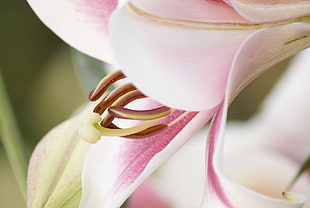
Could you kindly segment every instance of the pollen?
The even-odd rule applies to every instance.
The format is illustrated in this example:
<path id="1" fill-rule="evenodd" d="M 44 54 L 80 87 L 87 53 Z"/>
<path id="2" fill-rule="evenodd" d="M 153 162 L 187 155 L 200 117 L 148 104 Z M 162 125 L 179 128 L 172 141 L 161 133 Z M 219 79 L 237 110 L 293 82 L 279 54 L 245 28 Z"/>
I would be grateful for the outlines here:
<path id="1" fill-rule="evenodd" d="M 126 106 L 136 100 L 147 98 L 147 96 L 137 89 L 133 84 L 129 82 L 121 85 L 117 85 L 119 81 L 127 77 L 119 70 L 111 73 L 101 80 L 95 89 L 90 92 L 88 96 L 89 100 L 97 103 L 93 110 L 85 120 L 85 122 L 81 125 L 80 132 L 81 137 L 86 141 L 90 143 L 96 143 L 103 136 L 115 136 L 130 139 L 144 139 L 148 137 L 153 136 L 167 129 L 173 122 L 170 124 L 163 124 L 162 121 L 170 115 L 174 110 L 174 109 L 164 106 L 145 110 L 131 109 Z M 123 127 L 119 126 L 119 123 L 115 122 L 116 118 L 118 122 L 120 120 L 134 121 L 132 126 L 128 127 Z M 113 84 L 118 86 L 111 90 Z"/>

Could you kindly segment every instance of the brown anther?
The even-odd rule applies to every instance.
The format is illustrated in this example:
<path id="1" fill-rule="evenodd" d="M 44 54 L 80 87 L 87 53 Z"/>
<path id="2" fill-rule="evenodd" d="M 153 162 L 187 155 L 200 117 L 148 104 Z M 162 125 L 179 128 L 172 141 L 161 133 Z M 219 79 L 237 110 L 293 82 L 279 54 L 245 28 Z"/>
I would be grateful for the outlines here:
<path id="1" fill-rule="evenodd" d="M 169 115 L 171 112 L 171 108 L 164 106 L 153 109 L 145 110 L 134 110 L 126 108 L 114 106 L 109 108 L 108 109 L 108 113 L 117 118 L 126 119 L 146 120 L 155 119 Z"/>
<path id="2" fill-rule="evenodd" d="M 128 104 L 133 101 L 141 98 L 145 98 L 146 96 L 139 91 L 137 90 L 129 92 L 128 93 L 124 95 L 115 102 L 114 101 L 113 106 L 122 107 L 126 106 Z M 112 115 L 108 114 L 107 115 L 101 122 L 100 125 L 104 127 L 109 126 L 109 124 L 113 121 L 114 117 Z"/>
<path id="3" fill-rule="evenodd" d="M 165 130 L 168 126 L 169 125 L 163 124 L 157 124 L 159 125 L 155 125 L 144 130 L 130 135 L 122 136 L 123 138 L 134 139 L 142 139 L 150 137 L 155 135 Z M 121 129 L 121 128 L 112 123 L 108 125 L 110 126 L 106 126 L 107 128 L 116 129 Z"/>
<path id="4" fill-rule="evenodd" d="M 90 92 L 88 98 L 90 99 L 88 100 L 94 101 L 98 100 L 112 84 L 121 79 L 126 78 L 126 76 L 119 70 L 120 71 L 116 71 L 112 73 L 111 73 L 103 79 L 100 82 L 95 89 Z"/>
<path id="5" fill-rule="evenodd" d="M 115 89 L 106 97 L 94 108 L 94 112 L 99 113 L 100 115 L 110 106 L 118 99 L 122 96 L 131 91 L 136 90 L 136 88 L 133 84 L 129 83 L 127 83 L 123 85 L 119 87 L 118 87 Z"/>
<path id="6" fill-rule="evenodd" d="M 105 118 L 100 122 L 100 126 L 105 127 L 110 127 L 110 124 L 113 122 L 114 118 L 112 115 L 108 114 L 107 113 L 107 117 L 106 115 Z"/>
<path id="7" fill-rule="evenodd" d="M 168 126 L 164 124 L 160 124 L 153 126 L 142 131 L 138 132 L 137 133 L 125 136 L 123 136 L 124 138 L 135 139 L 144 139 L 155 135 L 165 130 Z"/>
<path id="8" fill-rule="evenodd" d="M 90 91 L 89 98 L 92 101 L 101 100 L 93 110 L 94 113 L 99 116 L 99 121 L 93 124 L 101 135 L 110 136 L 118 136 L 133 139 L 144 139 L 156 135 L 169 127 L 169 124 L 158 124 L 170 114 L 174 110 L 164 106 L 158 108 L 146 110 L 132 110 L 124 107 L 135 100 L 147 97 L 132 84 L 128 83 L 118 87 L 108 93 L 103 98 L 103 95 L 110 86 L 115 82 L 126 77 L 121 71 L 117 71 L 110 74 L 101 81 L 94 90 Z M 128 128 L 120 128 L 113 123 L 114 118 L 137 120 L 143 120 L 146 121 Z"/>
<path id="9" fill-rule="evenodd" d="M 169 125 L 163 124 L 157 124 L 159 125 L 155 125 L 144 130 L 136 133 L 134 134 L 123 136 L 121 136 L 125 138 L 136 139 L 143 139 L 148 137 L 153 136 L 165 130 L 168 126 Z M 120 127 L 116 126 L 116 125 L 112 123 L 106 128 L 116 129 L 120 129 Z"/>
<path id="10" fill-rule="evenodd" d="M 112 106 L 123 107 L 132 102 L 135 100 L 143 98 L 144 98 L 148 97 L 146 96 L 141 92 L 137 90 L 136 90 L 129 92 L 124 95 L 117 100 L 117 101 L 112 104 Z"/>

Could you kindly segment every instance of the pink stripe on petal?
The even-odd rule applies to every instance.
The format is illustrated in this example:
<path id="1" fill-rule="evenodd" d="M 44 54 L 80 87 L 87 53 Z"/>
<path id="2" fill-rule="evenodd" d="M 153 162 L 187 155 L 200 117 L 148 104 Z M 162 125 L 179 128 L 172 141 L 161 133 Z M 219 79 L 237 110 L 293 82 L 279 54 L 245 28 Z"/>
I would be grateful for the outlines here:
<path id="1" fill-rule="evenodd" d="M 139 144 L 137 145 L 138 141 L 128 142 L 123 148 L 122 155 L 131 155 L 133 151 L 136 156 L 134 160 L 130 157 L 126 157 L 120 158 L 120 163 L 129 164 L 122 172 L 117 180 L 119 184 L 116 184 L 115 188 L 115 192 L 117 192 L 119 188 L 126 184 L 128 185 L 134 180 L 142 173 L 149 162 L 156 154 L 164 149 L 172 140 L 184 127 L 188 123 L 198 114 L 193 112 L 177 123 L 173 126 L 162 132 L 156 135 L 146 139 L 139 141 Z M 163 121 L 163 123 L 168 123 L 176 118 L 184 112 L 177 110 L 173 114 Z M 143 146 L 144 148 L 140 148 Z M 143 157 L 140 156 L 143 155 Z"/>
<path id="2" fill-rule="evenodd" d="M 225 176 L 222 169 L 222 162 L 224 139 L 224 133 L 226 121 L 227 109 L 229 104 L 240 91 L 253 79 L 265 70 L 269 66 L 293 54 L 307 45 L 309 36 L 309 25 L 300 23 L 298 24 L 292 24 L 279 27 L 265 29 L 258 31 L 247 38 L 241 45 L 236 55 L 231 68 L 225 95 L 224 103 L 214 120 L 212 125 L 209 139 L 209 143 L 207 147 L 209 151 L 208 156 L 208 164 L 207 171 L 209 172 L 208 179 L 208 183 L 206 199 L 212 202 L 203 201 L 209 205 L 219 202 L 225 207 L 232 207 L 231 205 L 240 208 L 246 208 L 250 207 L 261 208 L 282 208 L 301 207 L 305 201 L 305 197 L 301 198 L 300 201 L 292 203 L 288 201 L 274 198 L 263 195 L 240 185 Z M 305 44 L 301 44 L 299 41 L 304 41 Z M 271 34 L 277 38 L 273 38 L 269 35 Z"/>
<path id="3" fill-rule="evenodd" d="M 209 136 L 208 147 L 208 164 L 207 168 L 208 172 L 207 171 L 208 183 L 208 188 L 210 188 L 210 194 L 214 193 L 223 204 L 228 208 L 233 208 L 224 191 L 222 186 L 221 185 L 218 177 L 216 171 L 215 173 L 214 164 L 214 155 L 215 150 L 219 137 L 220 132 L 222 127 L 221 125 L 223 113 L 223 106 L 222 106 L 215 117 L 212 123 L 212 126 L 210 130 Z"/>
<path id="4" fill-rule="evenodd" d="M 192 112 L 160 134 L 141 140 L 135 140 L 112 137 L 107 137 L 100 140 L 97 144 L 93 145 L 87 156 L 84 166 L 83 177 L 83 193 L 80 207 L 104 208 L 119 207 L 138 185 L 158 167 L 163 162 L 182 146 L 186 142 L 209 120 L 216 110 L 214 109 L 204 112 Z M 177 110 L 162 122 L 167 123 L 173 120 L 184 111 Z M 142 107 L 148 104 L 143 100 Z"/>

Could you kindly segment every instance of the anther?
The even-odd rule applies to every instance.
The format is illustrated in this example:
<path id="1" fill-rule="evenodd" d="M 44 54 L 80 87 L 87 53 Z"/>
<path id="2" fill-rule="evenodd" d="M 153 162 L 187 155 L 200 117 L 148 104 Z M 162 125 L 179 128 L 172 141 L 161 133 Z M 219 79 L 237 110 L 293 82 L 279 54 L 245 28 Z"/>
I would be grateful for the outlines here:
<path id="1" fill-rule="evenodd" d="M 116 106 L 123 107 L 132 102 L 135 100 L 143 98 L 144 98 L 148 97 L 146 96 L 141 92 L 137 90 L 135 90 L 130 92 L 129 92 L 122 96 L 113 103 L 112 106 Z"/>
<path id="2" fill-rule="evenodd" d="M 130 135 L 135 134 L 139 132 L 143 131 L 153 126 L 162 120 L 162 118 L 160 118 L 158 119 L 150 120 L 138 125 L 132 127 L 126 128 L 116 128 L 118 129 L 113 128 L 103 127 L 97 124 L 93 124 L 98 131 L 100 131 L 103 136 L 119 136 L 121 137 Z"/>
<path id="3" fill-rule="evenodd" d="M 157 124 L 159 125 L 155 125 L 144 130 L 131 135 L 123 136 L 124 138 L 133 139 L 143 139 L 156 135 L 165 130 L 168 126 L 169 125 L 161 124 Z"/>
<path id="4" fill-rule="evenodd" d="M 168 126 L 169 125 L 163 124 L 158 124 L 136 133 L 124 136 L 122 136 L 122 137 L 130 139 L 142 139 L 150 137 L 155 135 L 165 130 Z M 108 128 L 115 129 L 121 129 L 113 123 L 109 125 Z"/>
<path id="5" fill-rule="evenodd" d="M 94 101 L 98 100 L 112 84 L 121 79 L 126 78 L 124 74 L 119 70 L 111 73 L 101 80 L 95 89 L 89 93 L 89 97 L 88 95 L 89 100 Z"/>
<path id="6" fill-rule="evenodd" d="M 123 85 L 116 88 L 111 92 L 94 108 L 94 112 L 101 114 L 118 99 L 127 93 L 131 91 L 136 90 L 136 88 L 133 84 L 129 83 L 127 83 Z"/>
<path id="7" fill-rule="evenodd" d="M 152 109 L 144 110 L 137 110 L 124 108 L 130 103 L 138 99 L 146 98 L 146 96 L 141 92 L 131 83 L 124 84 L 116 88 L 104 96 L 103 95 L 112 84 L 121 79 L 126 78 L 124 74 L 120 71 L 116 71 L 105 77 L 89 95 L 90 101 L 95 101 L 101 98 L 101 100 L 93 110 L 94 113 L 89 116 L 81 126 L 80 131 L 81 131 L 80 136 L 90 143 L 95 143 L 103 136 L 115 136 L 133 139 L 143 139 L 157 134 L 168 128 L 169 126 L 174 124 L 173 121 L 168 124 L 162 124 L 162 121 L 175 110 L 164 106 Z M 143 120 L 144 122 L 128 128 L 120 128 L 113 123 L 114 118 L 137 120 Z M 180 119 L 179 118 L 175 118 L 176 122 Z"/>
<path id="8" fill-rule="evenodd" d="M 108 112 L 113 116 L 117 118 L 127 119 L 138 120 L 149 120 L 163 117 L 170 114 L 172 110 L 173 109 L 164 106 L 158 108 L 147 110 L 132 110 L 127 108 L 117 107 L 112 107 L 108 108 Z"/>
<path id="9" fill-rule="evenodd" d="M 145 98 L 146 96 L 139 91 L 138 90 L 134 90 L 124 95 L 117 100 L 112 104 L 114 106 L 123 107 L 130 103 L 131 102 L 138 99 Z M 114 118 L 111 114 L 107 114 L 100 124 L 102 126 L 107 126 L 112 122 Z"/>

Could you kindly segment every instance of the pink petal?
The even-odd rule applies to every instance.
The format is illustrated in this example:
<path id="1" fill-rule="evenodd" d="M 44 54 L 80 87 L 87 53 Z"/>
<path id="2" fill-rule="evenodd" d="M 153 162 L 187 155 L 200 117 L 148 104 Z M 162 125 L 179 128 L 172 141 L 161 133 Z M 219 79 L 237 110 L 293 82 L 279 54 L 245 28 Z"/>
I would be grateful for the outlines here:
<path id="1" fill-rule="evenodd" d="M 178 20 L 182 20 L 204 22 L 235 22 L 243 23 L 247 22 L 237 12 L 231 8 L 226 4 L 220 1 L 193 0 L 184 0 L 181 2 L 177 0 L 172 0 L 168 1 L 164 0 L 131 0 L 132 3 L 140 9 L 146 12 L 163 17 L 164 18 L 169 18 Z"/>
<path id="2" fill-rule="evenodd" d="M 119 207 L 141 182 L 149 175 L 163 162 L 176 151 L 200 129 L 210 118 L 214 114 L 215 109 L 205 112 L 197 113 L 193 112 L 189 114 L 177 123 L 161 133 L 146 139 L 139 140 L 135 140 L 107 137 L 102 139 L 96 144 L 92 146 L 86 158 L 83 170 L 83 193 L 80 206 L 82 208 L 86 207 L 99 208 L 108 208 Z M 177 110 L 170 116 L 166 118 L 164 122 L 168 122 L 182 112 Z M 144 101 L 143 106 L 148 105 Z"/>
<path id="3" fill-rule="evenodd" d="M 123 7 L 115 13 L 111 19 L 110 30 L 111 40 L 117 61 L 124 72 L 142 92 L 157 100 L 167 106 L 171 106 L 178 109 L 195 110 L 206 110 L 218 105 L 223 98 L 228 73 L 234 56 L 240 44 L 247 36 L 253 32 L 249 30 L 227 30 L 197 29 L 190 27 L 180 27 L 168 25 L 150 21 L 133 14 L 127 7 Z M 209 7 L 204 7 L 207 13 Z M 167 11 L 169 7 L 165 7 Z"/>
<path id="4" fill-rule="evenodd" d="M 211 128 L 209 140 L 207 147 L 208 149 L 208 169 L 207 167 L 208 181 L 204 201 L 204 206 L 210 207 L 241 208 L 262 208 L 260 207 L 269 208 L 285 208 L 302 207 L 308 197 L 297 194 L 291 194 L 298 199 L 294 202 L 286 200 L 272 197 L 261 194 L 243 186 L 233 181 L 225 175 L 223 174 L 222 165 L 223 144 L 224 140 L 224 133 L 228 103 L 226 102 L 218 113 L 213 122 Z M 244 173 L 244 176 L 240 172 L 236 175 L 242 178 L 251 177 L 251 173 Z M 269 156 L 269 160 L 273 160 L 276 164 L 279 160 Z M 284 166 L 290 168 L 284 161 Z M 242 154 L 242 152 L 238 150 L 238 154 Z M 253 179 L 258 175 L 252 175 Z M 243 154 L 243 159 L 247 159 Z"/>
<path id="5" fill-rule="evenodd" d="M 277 152 L 263 148 L 252 146 L 250 146 L 245 149 L 240 149 L 231 150 L 230 154 L 225 153 L 225 162 L 223 166 L 225 175 L 231 180 L 260 194 L 275 198 L 274 200 L 283 198 L 282 193 L 286 188 L 288 184 L 292 179 L 300 167 L 300 164 Z M 310 176 L 304 175 L 293 188 L 291 191 L 310 195 Z M 308 208 L 310 204 L 306 203 Z M 249 136 L 248 139 L 252 139 Z M 271 136 L 269 139 L 272 140 Z"/>
<path id="6" fill-rule="evenodd" d="M 162 195 L 160 191 L 155 188 L 154 184 L 150 181 L 147 180 L 139 186 L 131 196 L 130 199 L 128 207 L 129 208 L 172 208 L 166 200 L 165 202 L 165 197 L 163 196 Z"/>
<path id="7" fill-rule="evenodd" d="M 161 192 L 165 196 L 166 200 L 170 202 L 173 207 L 178 208 L 192 208 L 199 207 L 203 195 L 205 180 L 205 149 L 206 137 L 209 128 L 205 128 L 197 134 L 170 158 L 148 179 L 153 181 L 156 186 Z"/>
<path id="8" fill-rule="evenodd" d="M 310 28 L 309 24 L 294 24 L 255 30 L 226 28 L 226 26 L 214 28 L 204 28 L 210 24 L 199 22 L 187 22 L 195 17 L 188 15 L 184 15 L 187 19 L 183 21 L 172 20 L 167 23 L 165 18 L 152 17 L 147 14 L 131 11 L 134 7 L 126 6 L 116 11 L 111 19 L 110 30 L 111 40 L 117 61 L 125 73 L 141 91 L 167 106 L 179 109 L 192 110 L 207 110 L 219 104 L 223 100 L 228 75 L 234 60 L 243 58 L 248 66 L 244 66 L 249 69 L 248 74 L 239 76 L 246 82 L 264 69 L 298 51 L 309 46 L 309 40 Z M 156 8 L 160 8 L 160 4 L 150 1 L 139 3 L 148 11 L 154 3 L 154 9 L 150 12 L 157 12 Z M 173 13 L 171 7 L 165 7 L 165 13 L 161 12 L 159 15 L 169 15 L 174 18 L 182 18 L 177 12 Z M 207 13 L 210 8 L 203 7 Z M 212 20 L 222 17 L 214 16 Z M 224 9 L 230 9 L 226 5 Z M 242 53 L 237 51 L 242 49 Z M 241 59 L 238 63 L 242 63 Z"/>
<path id="9" fill-rule="evenodd" d="M 295 23 L 292 24 L 258 30 L 246 39 L 239 48 L 234 58 L 228 81 L 231 85 L 227 87 L 226 92 L 227 93 L 231 94 L 229 99 L 233 99 L 247 84 L 273 65 L 302 50 L 310 46 L 310 24 L 304 23 Z M 234 81 L 231 81 L 232 77 Z"/>
<path id="10" fill-rule="evenodd" d="M 230 122 L 227 125 L 228 128 L 226 132 L 223 169 L 226 176 L 231 180 L 261 194 L 277 198 L 282 198 L 281 194 L 298 169 L 300 164 L 285 155 L 265 147 L 257 145 L 257 140 L 264 138 L 256 135 L 260 133 L 257 129 L 249 128 L 248 122 L 244 122 L 237 125 Z M 204 145 L 207 131 L 202 131 L 185 145 L 157 170 L 155 174 L 149 179 L 156 184 L 156 186 L 170 203 L 175 207 L 179 208 L 198 207 L 201 200 L 201 195 L 203 192 L 204 176 L 203 172 L 205 163 L 204 158 Z M 310 194 L 310 177 L 305 174 L 291 190 L 306 194 Z M 282 136 L 280 135 L 269 135 L 269 140 L 273 140 L 275 136 Z M 215 204 L 209 204 L 209 207 L 215 207 Z M 305 208 L 310 206 L 308 202 Z M 250 200 L 245 198 L 244 200 Z"/>
<path id="11" fill-rule="evenodd" d="M 225 95 L 225 99 L 221 109 L 215 117 L 211 128 L 208 145 L 208 166 L 207 170 L 208 178 L 207 194 L 204 202 L 208 205 L 231 208 L 264 207 L 276 208 L 291 207 L 301 207 L 307 198 L 302 195 L 293 194 L 298 200 L 294 202 L 271 198 L 248 189 L 233 182 L 224 175 L 222 171 L 222 156 L 224 137 L 224 131 L 226 123 L 227 109 L 233 98 L 247 85 L 249 81 L 262 72 L 265 68 L 282 59 L 303 48 L 299 41 L 309 38 L 309 27 L 307 24 L 297 23 L 279 27 L 260 30 L 249 37 L 241 46 L 235 57 L 228 79 L 228 83 Z M 271 34 L 278 38 L 277 39 L 269 38 Z M 297 36 L 296 29 L 297 27 L 300 33 Z"/>
<path id="12" fill-rule="evenodd" d="M 230 3 L 237 12 L 246 19 L 252 22 L 272 22 L 291 19 L 304 17 L 306 19 L 310 19 L 310 2 L 306 0 L 290 0 L 286 1 L 272 0 L 265 1 L 257 0 L 230 0 Z"/>
<path id="13" fill-rule="evenodd" d="M 87 54 L 110 63 L 116 63 L 110 49 L 110 43 L 108 39 L 107 26 L 111 15 L 117 5 L 117 0 L 74 0 L 76 1 L 68 0 L 50 0 L 46 1 L 36 0 L 28 0 L 28 2 L 40 19 L 63 40 L 75 48 Z"/>
<path id="14" fill-rule="evenodd" d="M 310 50 L 306 48 L 306 50 L 298 54 L 290 65 L 289 70 L 277 85 L 265 102 L 261 113 L 255 120 L 256 123 L 265 123 L 265 126 L 269 126 L 266 131 L 270 134 L 282 135 L 282 137 L 274 140 L 273 144 L 268 143 L 269 145 L 276 149 L 289 155 L 294 159 L 301 162 L 307 158 L 310 150 L 310 143 L 309 139 L 310 135 L 309 129 L 310 117 L 310 97 L 309 93 L 310 87 L 310 72 L 309 68 L 310 64 Z M 263 139 L 262 143 L 265 142 L 269 142 Z M 286 142 L 282 142 L 284 138 Z"/>

